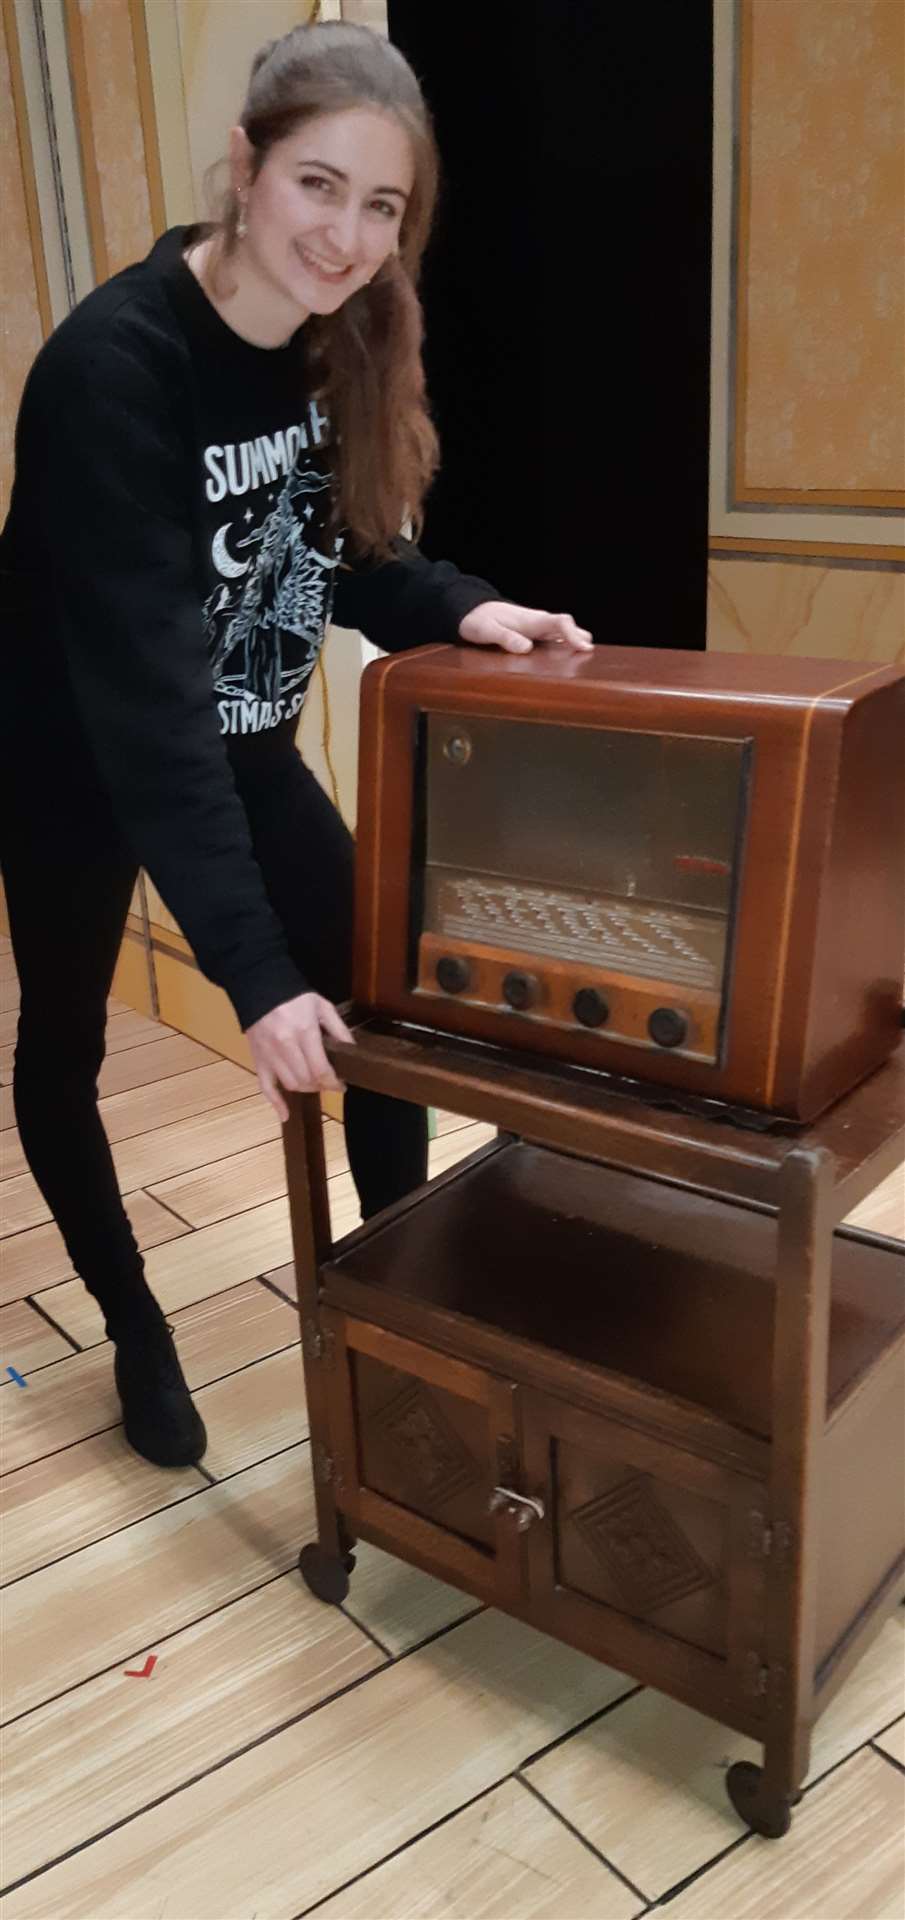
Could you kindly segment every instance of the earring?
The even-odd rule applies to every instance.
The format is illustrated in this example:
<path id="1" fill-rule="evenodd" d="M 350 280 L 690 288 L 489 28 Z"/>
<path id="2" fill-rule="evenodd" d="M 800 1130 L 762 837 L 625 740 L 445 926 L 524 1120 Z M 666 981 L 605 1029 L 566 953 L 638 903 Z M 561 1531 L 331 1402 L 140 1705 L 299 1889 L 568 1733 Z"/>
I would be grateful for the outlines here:
<path id="1" fill-rule="evenodd" d="M 239 241 L 244 240 L 247 234 L 247 221 L 245 204 L 242 196 L 240 194 L 239 199 L 239 207 L 236 225 L 236 237 Z"/>

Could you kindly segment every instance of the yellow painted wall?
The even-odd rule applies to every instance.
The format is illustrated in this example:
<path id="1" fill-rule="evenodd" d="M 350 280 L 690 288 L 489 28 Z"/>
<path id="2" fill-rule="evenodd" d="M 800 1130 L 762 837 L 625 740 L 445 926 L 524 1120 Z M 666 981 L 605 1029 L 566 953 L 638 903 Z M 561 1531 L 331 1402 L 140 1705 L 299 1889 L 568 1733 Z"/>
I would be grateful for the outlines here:
<path id="1" fill-rule="evenodd" d="M 737 558 L 730 560 L 713 555 L 709 566 L 708 645 L 716 650 L 844 658 L 881 663 L 905 659 L 905 572 L 894 573 L 879 566 L 832 567 L 819 560 L 803 563 Z"/>
<path id="2" fill-rule="evenodd" d="M 796 502 L 817 495 L 834 505 L 902 505 L 905 474 L 905 277 L 902 267 L 905 203 L 903 104 L 905 97 L 905 13 L 899 0 L 746 0 L 742 10 L 743 204 L 739 226 L 746 282 L 738 313 L 738 496 Z"/>
<path id="3" fill-rule="evenodd" d="M 901 103 L 905 68 L 905 17 L 900 0 L 715 0 L 714 225 L 709 647 L 889 661 L 902 658 L 905 644 L 905 379 L 905 144 Z"/>
<path id="4" fill-rule="evenodd" d="M 80 141 L 82 179 L 92 246 L 95 279 L 100 282 L 146 253 L 163 221 L 156 142 L 149 91 L 141 85 L 147 78 L 143 6 L 124 0 L 66 0 L 65 14 L 69 61 Z"/>
<path id="5" fill-rule="evenodd" d="M 238 113 L 244 97 L 252 56 L 262 44 L 291 30 L 311 9 L 303 0 L 255 0 L 251 7 L 246 0 L 177 0 L 176 10 L 181 54 L 182 77 L 195 206 L 199 213 L 206 208 L 205 183 L 206 171 L 224 156 L 224 136 Z"/>

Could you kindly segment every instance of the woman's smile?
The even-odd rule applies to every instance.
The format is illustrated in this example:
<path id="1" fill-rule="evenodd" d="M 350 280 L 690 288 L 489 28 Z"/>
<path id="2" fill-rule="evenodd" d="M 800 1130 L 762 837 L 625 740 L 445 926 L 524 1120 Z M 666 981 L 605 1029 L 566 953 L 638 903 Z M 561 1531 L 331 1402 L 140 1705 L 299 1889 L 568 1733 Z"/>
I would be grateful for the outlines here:
<path id="1" fill-rule="evenodd" d="M 304 267 L 319 279 L 330 284 L 339 284 L 352 275 L 353 269 L 352 263 L 336 263 L 332 262 L 305 242 L 297 241 L 296 250 Z"/>

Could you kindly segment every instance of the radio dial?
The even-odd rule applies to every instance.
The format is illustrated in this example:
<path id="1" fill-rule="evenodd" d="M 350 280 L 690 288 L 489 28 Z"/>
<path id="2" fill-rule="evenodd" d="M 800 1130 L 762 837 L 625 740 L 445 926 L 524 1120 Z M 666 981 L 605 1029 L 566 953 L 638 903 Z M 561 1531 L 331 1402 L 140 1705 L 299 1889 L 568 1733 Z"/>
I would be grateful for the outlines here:
<path id="1" fill-rule="evenodd" d="M 450 994 L 457 994 L 466 991 L 471 983 L 471 969 L 467 961 L 460 956 L 443 955 L 436 963 L 435 972 L 438 983 L 444 991 Z"/>
<path id="2" fill-rule="evenodd" d="M 605 998 L 596 988 L 588 987 L 579 990 L 575 995 L 573 1001 L 573 1011 L 577 1020 L 586 1027 L 594 1028 L 604 1024 L 609 1016 L 609 1005 Z"/>
<path id="3" fill-rule="evenodd" d="M 688 1035 L 689 1027 L 689 1019 L 686 1013 L 680 1009 L 667 1007 L 658 1007 L 650 1016 L 648 1022 L 648 1032 L 657 1045 L 664 1048 L 675 1048 L 683 1045 Z"/>
<path id="4" fill-rule="evenodd" d="M 533 1006 L 540 996 L 540 984 L 536 976 L 513 969 L 505 975 L 502 985 L 503 996 L 509 1006 L 518 1011 L 524 1011 Z"/>

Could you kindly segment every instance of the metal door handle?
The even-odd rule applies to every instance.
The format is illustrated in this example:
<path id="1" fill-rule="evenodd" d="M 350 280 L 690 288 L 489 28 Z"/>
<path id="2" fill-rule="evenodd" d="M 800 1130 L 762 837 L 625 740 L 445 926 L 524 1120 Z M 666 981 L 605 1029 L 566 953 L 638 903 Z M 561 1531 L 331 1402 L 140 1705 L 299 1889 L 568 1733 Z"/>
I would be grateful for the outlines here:
<path id="1" fill-rule="evenodd" d="M 524 1531 L 536 1520 L 543 1520 L 545 1516 L 545 1507 L 542 1500 L 533 1496 L 526 1496 L 506 1487 L 498 1486 L 493 1488 L 489 1503 L 489 1513 L 494 1514 L 503 1511 L 511 1518 L 515 1519 L 517 1531 Z"/>

